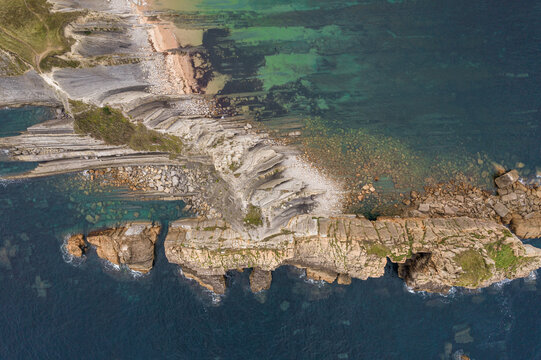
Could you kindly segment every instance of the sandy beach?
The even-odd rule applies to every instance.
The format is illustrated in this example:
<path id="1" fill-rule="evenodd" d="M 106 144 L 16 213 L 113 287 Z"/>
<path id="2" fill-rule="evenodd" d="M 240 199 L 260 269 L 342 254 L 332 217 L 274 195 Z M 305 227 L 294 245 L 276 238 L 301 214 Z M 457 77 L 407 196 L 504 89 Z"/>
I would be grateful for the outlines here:
<path id="1" fill-rule="evenodd" d="M 150 3 L 140 5 L 134 5 L 141 23 L 150 26 L 148 30 L 149 40 L 154 51 L 164 55 L 165 68 L 167 72 L 167 80 L 172 90 L 178 94 L 196 94 L 202 92 L 195 77 L 195 70 L 190 55 L 180 52 L 181 45 L 175 34 L 173 25 L 160 19 L 156 20 L 152 19 L 145 15 L 146 11 L 150 10 Z"/>

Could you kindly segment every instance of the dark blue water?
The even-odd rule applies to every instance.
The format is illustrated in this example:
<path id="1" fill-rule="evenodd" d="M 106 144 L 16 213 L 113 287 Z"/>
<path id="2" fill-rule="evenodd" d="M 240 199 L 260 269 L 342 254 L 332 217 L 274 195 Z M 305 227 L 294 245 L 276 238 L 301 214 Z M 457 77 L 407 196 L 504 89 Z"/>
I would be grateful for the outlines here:
<path id="1" fill-rule="evenodd" d="M 124 269 L 118 270 L 107 264 L 91 252 L 84 261 L 68 262 L 60 248 L 67 234 L 112 225 L 136 218 L 149 219 L 167 225 L 168 221 L 189 215 L 182 211 L 183 202 L 146 202 L 126 199 L 118 190 L 97 188 L 80 181 L 77 176 L 60 176 L 56 178 L 14 182 L 1 181 L 0 190 L 0 359 L 344 359 L 439 359 L 443 352 L 468 354 L 472 359 L 541 359 L 541 281 L 535 277 L 511 282 L 476 292 L 457 291 L 449 297 L 409 293 L 391 266 L 383 278 L 364 281 L 354 280 L 350 286 L 328 285 L 308 282 L 295 268 L 281 268 L 274 273 L 271 290 L 254 296 L 249 290 L 248 271 L 229 273 L 227 294 L 219 299 L 180 276 L 178 267 L 168 263 L 163 252 L 163 232 L 157 246 L 155 268 L 146 276 L 137 276 Z M 101 216 L 96 225 L 86 220 L 86 215 Z"/>

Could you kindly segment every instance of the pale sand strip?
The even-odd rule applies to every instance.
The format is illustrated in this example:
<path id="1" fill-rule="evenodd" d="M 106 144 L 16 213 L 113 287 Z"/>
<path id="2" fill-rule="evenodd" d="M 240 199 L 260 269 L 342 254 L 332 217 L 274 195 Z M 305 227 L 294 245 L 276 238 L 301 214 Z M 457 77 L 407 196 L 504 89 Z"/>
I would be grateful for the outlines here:
<path id="1" fill-rule="evenodd" d="M 168 80 L 172 88 L 180 94 L 195 94 L 200 93 L 200 89 L 196 79 L 193 64 L 190 55 L 179 53 L 180 44 L 174 33 L 174 26 L 161 20 L 154 21 L 145 16 L 145 11 L 150 8 L 148 4 L 134 6 L 141 22 L 146 25 L 150 25 L 149 34 L 150 40 L 155 51 L 165 54 L 166 70 L 168 73 Z"/>

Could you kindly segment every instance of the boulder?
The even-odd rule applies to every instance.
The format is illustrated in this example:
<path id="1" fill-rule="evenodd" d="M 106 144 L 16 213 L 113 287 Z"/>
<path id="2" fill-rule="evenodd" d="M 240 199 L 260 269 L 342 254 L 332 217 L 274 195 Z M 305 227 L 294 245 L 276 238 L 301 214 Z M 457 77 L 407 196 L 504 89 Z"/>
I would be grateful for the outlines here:
<path id="1" fill-rule="evenodd" d="M 495 211 L 500 217 L 504 218 L 505 216 L 509 214 L 509 209 L 504 205 L 500 202 L 497 202 L 493 207 Z"/>
<path id="2" fill-rule="evenodd" d="M 324 269 L 320 269 L 306 268 L 306 276 L 310 279 L 317 281 L 324 281 L 328 283 L 333 283 L 336 279 L 338 275 L 336 272 Z"/>
<path id="3" fill-rule="evenodd" d="M 78 234 L 71 236 L 67 241 L 66 249 L 69 254 L 76 257 L 80 257 L 83 255 L 86 248 L 86 244 L 85 242 L 82 234 Z"/>
<path id="4" fill-rule="evenodd" d="M 149 222 L 143 222 L 139 223 L 132 223 L 123 227 L 96 231 L 89 233 L 86 240 L 91 244 L 95 246 L 98 256 L 117 265 L 127 265 L 131 270 L 146 273 L 150 271 L 153 265 L 154 257 L 154 247 L 160 230 L 160 226 L 155 226 Z"/>
<path id="5" fill-rule="evenodd" d="M 272 275 L 271 271 L 265 271 L 258 268 L 254 268 L 250 275 L 250 288 L 253 293 L 257 293 L 261 291 L 269 289 L 272 281 Z"/>
<path id="6" fill-rule="evenodd" d="M 528 239 L 541 237 L 541 212 L 537 212 L 525 217 L 518 215 L 513 215 L 510 225 L 512 231 L 519 237 L 524 239 Z"/>
<path id="7" fill-rule="evenodd" d="M 517 170 L 512 170 L 500 176 L 495 179 L 495 182 L 498 188 L 506 188 L 518 181 L 519 177 Z"/>

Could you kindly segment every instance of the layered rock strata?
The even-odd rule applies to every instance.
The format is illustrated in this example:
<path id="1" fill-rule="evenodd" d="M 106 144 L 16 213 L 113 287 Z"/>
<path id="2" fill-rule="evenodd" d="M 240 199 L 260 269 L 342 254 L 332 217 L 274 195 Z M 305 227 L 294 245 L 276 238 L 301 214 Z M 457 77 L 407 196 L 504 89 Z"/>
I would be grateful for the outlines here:
<path id="1" fill-rule="evenodd" d="M 387 259 L 399 265 L 399 273 L 408 286 L 416 290 L 435 291 L 446 291 L 453 286 L 472 288 L 484 287 L 507 278 L 524 277 L 541 265 L 541 250 L 524 244 L 503 226 L 491 221 L 466 218 L 431 219 L 413 218 L 408 219 L 390 218 L 373 221 L 346 215 L 329 218 L 319 218 L 306 215 L 293 217 L 280 232 L 261 240 L 247 239 L 221 220 L 184 219 L 171 224 L 165 243 L 165 252 L 169 261 L 190 269 L 190 273 L 215 278 L 223 278 L 227 271 L 245 268 L 256 268 L 260 271 L 271 271 L 282 265 L 292 265 L 307 269 L 307 273 L 311 278 L 332 282 L 339 277 L 341 283 L 349 283 L 349 277 L 363 279 L 383 276 Z"/>

